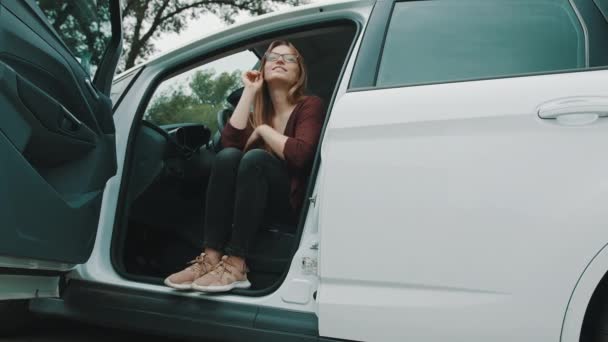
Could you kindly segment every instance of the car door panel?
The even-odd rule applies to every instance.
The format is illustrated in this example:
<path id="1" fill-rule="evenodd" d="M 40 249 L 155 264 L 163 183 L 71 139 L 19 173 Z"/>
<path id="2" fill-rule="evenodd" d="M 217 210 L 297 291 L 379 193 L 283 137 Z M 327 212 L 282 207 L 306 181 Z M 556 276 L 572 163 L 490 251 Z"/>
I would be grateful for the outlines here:
<path id="1" fill-rule="evenodd" d="M 323 144 L 324 186 L 320 195 L 321 246 L 319 303 L 320 335 L 358 340 L 400 341 L 408 338 L 419 341 L 441 341 L 453 336 L 469 341 L 507 341 L 528 339 L 533 336 L 538 340 L 558 340 L 569 298 L 581 272 L 608 240 L 605 223 L 608 219 L 604 204 L 608 199 L 608 162 L 602 156 L 608 143 L 608 117 L 573 126 L 554 119 L 540 119 L 537 113 L 544 103 L 575 96 L 608 99 L 608 70 L 385 89 L 348 93 L 336 103 Z M 363 250 L 374 257 L 362 257 L 354 264 L 351 257 Z M 352 171 L 365 169 L 365 177 Z"/>
<path id="2" fill-rule="evenodd" d="M 86 89 L 86 81 L 88 77 L 75 58 L 71 56 L 57 36 L 48 32 L 47 25 L 43 25 L 42 19 L 27 6 L 28 2 L 8 2 L 4 5 L 8 8 L 0 14 L 3 29 L 1 35 L 0 59 L 13 68 L 20 76 L 34 84 L 51 97 L 64 105 L 70 111 L 77 114 L 80 120 L 93 129 L 97 128 L 99 120 L 95 120 L 94 106 L 96 96 Z M 17 17 L 15 13 L 19 14 L 23 17 Z M 24 18 L 30 22 L 23 22 Z"/>
<path id="3" fill-rule="evenodd" d="M 0 107 L 3 111 L 0 121 L 0 210 L 1 227 L 0 255 L 20 258 L 53 261 L 72 264 L 84 262 L 90 255 L 95 239 L 103 190 L 106 182 L 116 171 L 114 130 L 109 97 L 92 87 L 88 75 L 46 19 L 44 14 L 34 1 L 0 1 Z"/>

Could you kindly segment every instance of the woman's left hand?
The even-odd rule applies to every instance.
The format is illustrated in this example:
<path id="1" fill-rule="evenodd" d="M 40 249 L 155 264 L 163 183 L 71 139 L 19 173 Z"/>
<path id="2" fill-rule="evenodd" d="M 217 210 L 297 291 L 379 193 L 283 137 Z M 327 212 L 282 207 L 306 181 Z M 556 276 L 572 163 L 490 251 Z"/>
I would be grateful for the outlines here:
<path id="1" fill-rule="evenodd" d="M 252 139 L 262 139 L 267 146 L 271 149 L 273 153 L 282 159 L 284 159 L 283 151 L 285 144 L 287 140 L 287 137 L 273 129 L 271 126 L 264 124 L 257 127 L 252 135 L 253 137 L 255 133 L 255 137 Z"/>
<path id="2" fill-rule="evenodd" d="M 265 125 L 261 125 L 257 127 L 256 127 L 248 139 L 245 145 L 245 151 L 251 144 L 255 143 L 258 140 L 262 138 L 262 137 L 260 134 L 260 127 L 264 126 Z"/>

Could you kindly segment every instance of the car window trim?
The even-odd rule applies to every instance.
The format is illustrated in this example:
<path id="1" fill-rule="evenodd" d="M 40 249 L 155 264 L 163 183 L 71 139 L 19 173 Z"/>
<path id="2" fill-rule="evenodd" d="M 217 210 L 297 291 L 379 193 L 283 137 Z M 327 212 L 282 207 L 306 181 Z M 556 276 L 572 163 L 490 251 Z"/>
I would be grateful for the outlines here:
<path id="1" fill-rule="evenodd" d="M 122 18 L 122 13 L 121 0 L 106 0 L 109 1 L 110 19 L 112 31 L 110 39 L 108 42 L 95 73 L 92 83 L 97 89 L 107 96 L 110 96 L 111 89 L 115 72 L 122 50 L 123 35 Z"/>
<path id="2" fill-rule="evenodd" d="M 576 69 L 554 70 L 547 72 L 530 73 L 454 80 L 407 84 L 406 83 L 381 86 L 377 86 L 377 79 L 379 72 L 379 68 L 390 23 L 395 4 L 404 2 L 423 1 L 427 0 L 378 0 L 375 5 L 367 25 L 357 57 L 347 92 L 353 92 L 418 86 L 453 83 L 487 80 L 546 75 L 576 72 L 594 71 L 608 69 L 608 66 L 595 68 L 590 68 L 590 63 L 589 40 L 587 27 L 582 17 L 580 12 L 573 2 L 573 0 L 568 0 L 572 8 L 575 13 L 584 35 L 585 43 L 584 51 L 585 55 L 585 69 Z"/>
<path id="3" fill-rule="evenodd" d="M 120 79 L 117 79 L 111 84 L 118 83 L 128 78 L 130 78 L 127 85 L 121 93 L 115 103 L 113 103 L 113 114 L 111 115 L 114 115 L 116 110 L 121 103 L 125 96 L 128 92 L 145 67 L 146 66 L 142 66 L 142 67 L 132 71 L 125 75 L 120 77 Z"/>
<path id="4" fill-rule="evenodd" d="M 395 0 L 378 0 L 375 4 L 366 26 L 358 53 L 356 57 L 351 78 L 347 91 L 358 88 L 362 88 L 375 87 L 380 63 L 381 55 L 386 37 Z"/>
<path id="5" fill-rule="evenodd" d="M 573 0 L 569 0 L 570 5 L 575 13 L 581 27 L 583 31 L 585 48 L 584 46 L 585 60 L 585 69 L 589 68 L 590 64 L 590 57 L 589 38 L 589 34 L 587 26 L 585 21 L 579 9 Z"/>
<path id="6" fill-rule="evenodd" d="M 486 77 L 482 78 L 460 79 L 454 80 L 419 83 L 407 84 L 394 84 L 382 86 L 374 86 L 354 88 L 347 90 L 347 92 L 356 92 L 402 88 L 406 88 L 424 86 L 444 85 L 445 84 L 460 83 L 482 81 L 504 80 L 509 79 L 527 77 L 533 77 L 554 75 L 561 74 L 591 72 L 604 71 L 608 70 L 608 65 L 604 66 L 592 67 L 585 69 L 572 69 L 556 70 L 549 72 L 527 73 L 504 76 Z"/>

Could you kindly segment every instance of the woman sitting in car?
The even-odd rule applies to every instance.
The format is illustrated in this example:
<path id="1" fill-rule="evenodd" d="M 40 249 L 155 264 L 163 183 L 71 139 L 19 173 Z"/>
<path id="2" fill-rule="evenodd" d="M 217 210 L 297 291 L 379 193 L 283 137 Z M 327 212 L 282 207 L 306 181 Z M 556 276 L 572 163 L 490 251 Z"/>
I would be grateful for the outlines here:
<path id="1" fill-rule="evenodd" d="M 273 41 L 261 61 L 260 71 L 246 71 L 242 77 L 244 87 L 242 95 L 229 121 L 222 131 L 222 144 L 225 148 L 218 153 L 213 166 L 207 191 L 203 252 L 192 261 L 189 267 L 166 278 L 164 284 L 177 289 L 190 289 L 207 292 L 221 292 L 239 288 L 249 288 L 246 260 L 248 251 L 263 220 L 286 223 L 295 223 L 302 205 L 306 184 L 324 120 L 323 104 L 319 97 L 304 95 L 307 77 L 306 71 L 302 57 L 291 43 L 284 41 Z"/>

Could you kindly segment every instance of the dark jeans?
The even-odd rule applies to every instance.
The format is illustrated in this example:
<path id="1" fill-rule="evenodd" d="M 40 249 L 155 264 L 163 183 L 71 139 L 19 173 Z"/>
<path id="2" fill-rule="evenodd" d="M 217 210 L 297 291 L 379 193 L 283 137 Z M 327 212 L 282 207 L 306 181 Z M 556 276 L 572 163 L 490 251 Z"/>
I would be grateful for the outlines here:
<path id="1" fill-rule="evenodd" d="M 218 153 L 214 162 L 209 180 L 206 197 L 206 213 L 204 225 L 204 247 L 212 248 L 230 255 L 246 257 L 257 230 L 264 221 L 280 223 L 288 223 L 293 222 L 293 215 L 289 200 L 290 188 L 290 181 L 285 164 L 281 160 L 264 150 L 258 149 L 251 150 L 245 153 L 235 148 L 226 148 Z"/>

